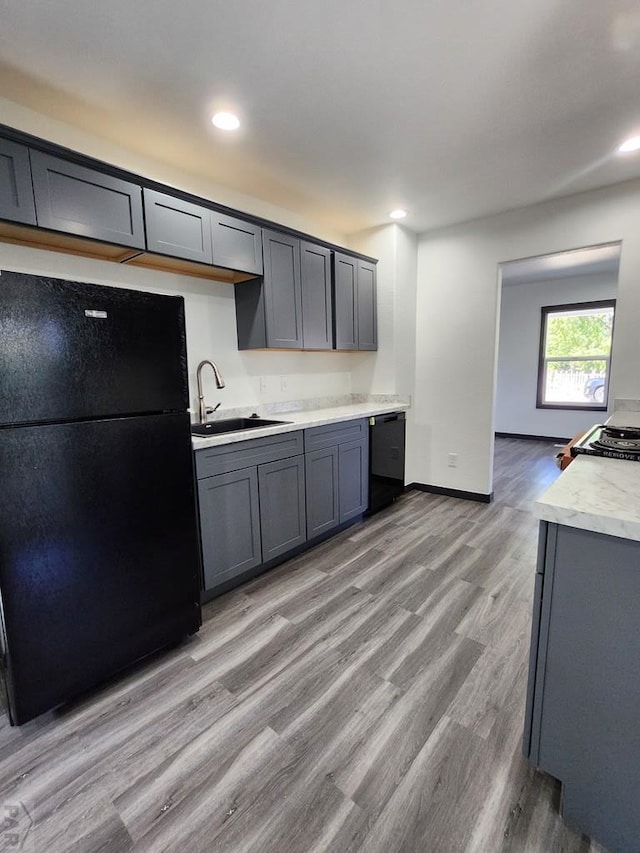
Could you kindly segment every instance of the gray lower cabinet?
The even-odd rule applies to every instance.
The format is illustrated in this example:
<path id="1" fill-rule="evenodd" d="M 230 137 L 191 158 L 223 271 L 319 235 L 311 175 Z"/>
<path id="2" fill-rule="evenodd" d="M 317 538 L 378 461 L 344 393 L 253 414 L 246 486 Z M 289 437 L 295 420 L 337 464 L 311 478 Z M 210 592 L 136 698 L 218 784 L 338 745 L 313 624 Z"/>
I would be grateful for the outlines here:
<path id="1" fill-rule="evenodd" d="M 204 582 L 205 592 L 217 590 L 223 585 L 284 554 L 306 541 L 305 480 L 302 431 L 295 431 L 267 437 L 245 440 L 195 451 L 195 464 L 198 487 Z"/>
<path id="2" fill-rule="evenodd" d="M 368 422 L 366 418 L 305 429 L 305 455 L 307 471 L 306 495 L 307 499 L 307 534 L 309 539 L 325 533 L 338 525 L 359 517 L 366 511 L 368 503 Z"/>
<path id="3" fill-rule="evenodd" d="M 338 445 L 309 452 L 305 454 L 307 509 L 307 535 L 309 539 L 323 534 L 340 524 L 339 494 Z"/>
<path id="4" fill-rule="evenodd" d="M 340 524 L 364 513 L 367 508 L 368 494 L 368 443 L 361 439 L 339 445 L 339 490 Z"/>
<path id="5" fill-rule="evenodd" d="M 640 742 L 639 734 L 640 686 L 640 542 L 543 522 L 536 582 L 527 709 L 525 724 L 524 753 L 533 763 L 559 779 L 563 783 L 562 813 L 569 824 L 614 851 L 637 851 L 640 834 Z"/>
<path id="6" fill-rule="evenodd" d="M 377 350 L 377 325 L 376 268 L 375 264 L 350 256 L 335 252 L 334 259 L 334 300 L 335 322 L 335 348 L 341 350 Z"/>
<path id="7" fill-rule="evenodd" d="M 201 535 L 205 590 L 213 588 L 247 572 L 262 563 L 257 467 L 247 468 L 206 478 L 198 482 L 198 489 L 201 524 Z"/>
<path id="8" fill-rule="evenodd" d="M 0 219 L 4 219 L 19 223 L 36 225 L 36 218 L 28 147 L 8 140 L 0 139 Z"/>
<path id="9" fill-rule="evenodd" d="M 230 443 L 196 450 L 195 465 L 198 487 L 205 595 L 213 595 L 228 588 L 235 578 L 244 579 L 255 569 L 283 557 L 309 540 L 314 540 L 342 524 L 360 517 L 367 509 L 368 489 L 368 421 L 366 417 L 308 429 Z"/>
<path id="10" fill-rule="evenodd" d="M 170 195 L 145 188 L 143 192 L 146 228 L 147 247 L 149 251 L 212 265 L 211 211 L 203 207 L 174 197 Z"/>
<path id="11" fill-rule="evenodd" d="M 305 482 L 304 456 L 297 456 L 292 458 L 264 464 L 258 467 L 258 476 L 260 500 L 260 519 L 262 538 L 262 553 L 264 562 L 274 559 L 306 542 Z"/>
<path id="12" fill-rule="evenodd" d="M 37 223 L 41 227 L 64 232 L 115 244 L 143 249 L 145 245 L 141 187 L 137 185 L 98 171 L 32 149 L 30 154 Z"/>

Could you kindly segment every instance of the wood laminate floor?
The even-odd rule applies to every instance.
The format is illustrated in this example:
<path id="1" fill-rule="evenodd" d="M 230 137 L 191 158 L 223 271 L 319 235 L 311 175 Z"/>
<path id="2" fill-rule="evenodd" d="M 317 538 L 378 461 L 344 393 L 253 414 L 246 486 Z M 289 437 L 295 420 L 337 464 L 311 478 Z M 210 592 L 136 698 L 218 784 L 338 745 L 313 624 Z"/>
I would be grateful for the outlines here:
<path id="1" fill-rule="evenodd" d="M 165 851 L 184 853 L 454 853 L 458 851 L 551 853 L 601 850 L 566 827 L 558 814 L 559 787 L 554 780 L 533 770 L 520 755 L 537 531 L 529 505 L 557 475 L 551 443 L 499 439 L 496 446 L 495 502 L 487 505 L 418 492 L 407 493 L 393 507 L 207 606 L 200 634 L 71 706 L 17 729 L 0 723 L 0 801 L 5 819 L 0 849 L 19 850 L 11 833 L 33 823 L 21 849 L 38 853 Z"/>

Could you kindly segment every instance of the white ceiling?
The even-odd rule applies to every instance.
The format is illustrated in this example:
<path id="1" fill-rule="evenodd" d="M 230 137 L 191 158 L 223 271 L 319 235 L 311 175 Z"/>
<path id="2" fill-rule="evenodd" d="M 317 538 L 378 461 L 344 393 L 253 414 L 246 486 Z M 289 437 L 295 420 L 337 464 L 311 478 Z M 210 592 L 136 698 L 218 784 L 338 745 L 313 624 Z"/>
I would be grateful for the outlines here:
<path id="1" fill-rule="evenodd" d="M 602 245 L 541 256 L 512 261 L 501 264 L 501 283 L 505 286 L 532 283 L 580 275 L 603 274 L 611 273 L 617 276 L 621 250 L 620 242 Z"/>
<path id="2" fill-rule="evenodd" d="M 55 116 L 126 147 L 321 221 L 345 233 L 383 223 L 390 209 L 405 205 L 411 212 L 405 223 L 418 231 L 640 176 L 640 154 L 621 158 L 612 155 L 617 144 L 640 127 L 640 10 L 637 0 L 289 0 L 100 0 L 0 0 L 0 93 L 11 100 Z M 227 103 L 241 113 L 244 130 L 233 137 L 214 130 L 208 121 L 213 107 Z"/>

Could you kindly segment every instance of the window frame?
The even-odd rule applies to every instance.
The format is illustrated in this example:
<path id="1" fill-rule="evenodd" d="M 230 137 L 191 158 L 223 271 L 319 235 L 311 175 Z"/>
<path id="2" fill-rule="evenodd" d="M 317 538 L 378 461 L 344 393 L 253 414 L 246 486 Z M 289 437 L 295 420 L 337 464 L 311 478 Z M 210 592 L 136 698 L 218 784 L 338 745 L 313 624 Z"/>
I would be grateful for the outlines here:
<path id="1" fill-rule="evenodd" d="M 605 308 L 613 308 L 613 320 L 611 334 L 611 351 L 613 347 L 613 337 L 615 328 L 616 310 L 616 299 L 606 299 L 547 306 L 542 306 L 541 311 L 536 408 L 541 409 L 580 411 L 607 411 L 608 406 L 610 375 L 612 355 L 601 357 L 594 356 L 584 357 L 580 356 L 568 357 L 564 359 L 568 361 L 591 360 L 605 360 L 607 364 L 605 380 L 605 396 L 603 405 L 595 403 L 582 405 L 574 403 L 548 403 L 543 401 L 545 378 L 545 366 L 547 361 L 558 361 L 562 358 L 545 359 L 547 319 L 550 314 L 565 311 L 578 311 L 582 309 Z"/>

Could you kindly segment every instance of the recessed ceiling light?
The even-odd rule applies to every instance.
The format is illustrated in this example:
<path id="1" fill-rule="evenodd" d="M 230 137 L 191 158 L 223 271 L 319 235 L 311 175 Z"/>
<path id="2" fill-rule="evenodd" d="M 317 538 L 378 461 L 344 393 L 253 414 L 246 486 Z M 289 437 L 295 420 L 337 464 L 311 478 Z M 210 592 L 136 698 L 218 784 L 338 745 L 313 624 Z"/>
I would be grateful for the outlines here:
<path id="1" fill-rule="evenodd" d="M 240 122 L 238 118 L 235 114 L 228 112 L 218 112 L 213 115 L 212 120 L 213 125 L 219 129 L 226 130 L 235 130 L 239 128 Z"/>
<path id="2" fill-rule="evenodd" d="M 618 148 L 618 153 L 630 153 L 635 151 L 640 150 L 640 135 L 636 135 L 638 136 L 633 136 L 624 141 Z"/>
<path id="3" fill-rule="evenodd" d="M 407 211 L 403 209 L 395 209 L 389 213 L 389 217 L 393 219 L 401 219 L 407 217 Z"/>

